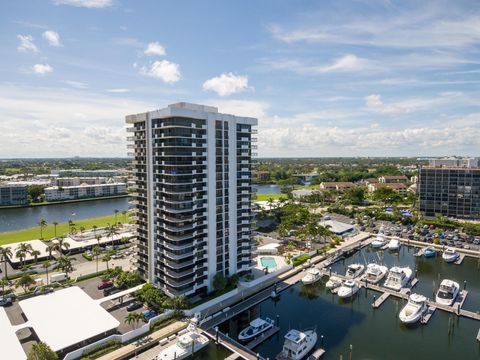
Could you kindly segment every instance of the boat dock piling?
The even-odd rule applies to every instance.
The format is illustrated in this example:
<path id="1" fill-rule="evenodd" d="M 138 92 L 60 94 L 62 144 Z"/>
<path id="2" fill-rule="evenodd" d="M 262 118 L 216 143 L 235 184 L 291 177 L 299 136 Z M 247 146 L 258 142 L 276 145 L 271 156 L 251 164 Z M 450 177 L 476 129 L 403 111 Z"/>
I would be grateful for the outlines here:
<path id="1" fill-rule="evenodd" d="M 390 293 L 386 292 L 385 292 L 377 299 L 372 303 L 372 307 L 375 309 L 380 307 L 388 298 L 390 295 Z"/>
<path id="2" fill-rule="evenodd" d="M 479 341 L 480 343 L 480 328 L 479 330 L 476 338 L 478 342 Z"/>
<path id="3" fill-rule="evenodd" d="M 273 327 L 256 338 L 247 344 L 246 347 L 249 349 L 253 349 L 272 336 L 278 332 L 279 332 L 280 328 L 276 326 L 273 326 Z"/>
<path id="4" fill-rule="evenodd" d="M 427 312 L 422 316 L 421 323 L 423 324 L 427 324 L 430 319 L 433 315 L 436 309 L 436 307 L 431 305 L 429 305 L 427 309 Z"/>
<path id="5" fill-rule="evenodd" d="M 457 310 L 461 309 L 466 299 L 467 294 L 468 296 L 468 291 L 466 290 L 461 290 L 458 295 L 452 307 Z"/>

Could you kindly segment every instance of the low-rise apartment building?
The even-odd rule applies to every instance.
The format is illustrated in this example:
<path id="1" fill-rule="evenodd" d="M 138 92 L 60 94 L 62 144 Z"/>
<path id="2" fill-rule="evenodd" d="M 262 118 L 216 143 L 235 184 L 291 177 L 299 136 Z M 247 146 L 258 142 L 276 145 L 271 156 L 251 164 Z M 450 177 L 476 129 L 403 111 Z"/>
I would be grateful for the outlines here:
<path id="1" fill-rule="evenodd" d="M 404 184 L 408 182 L 408 178 L 404 175 L 393 175 L 391 176 L 385 175 L 378 178 L 379 183 L 389 184 L 394 183 L 402 183 Z"/>
<path id="2" fill-rule="evenodd" d="M 45 188 L 45 197 L 47 201 L 54 201 L 71 200 L 87 198 L 105 197 L 119 195 L 127 194 L 127 187 L 125 183 L 110 183 L 108 184 L 102 184 L 86 185 L 84 184 L 76 186 L 68 186 L 64 187 L 56 186 Z"/>
<path id="3" fill-rule="evenodd" d="M 103 177 L 59 177 L 52 180 L 52 185 L 55 186 L 63 187 L 74 186 L 78 186 L 82 184 L 91 185 L 103 184 L 107 183 L 107 178 Z"/>
<path id="4" fill-rule="evenodd" d="M 340 191 L 342 192 L 350 188 L 356 187 L 354 186 L 356 185 L 352 182 L 323 182 L 319 185 L 320 190 L 331 190 Z"/>
<path id="5" fill-rule="evenodd" d="M 28 203 L 28 190 L 26 185 L 0 184 L 0 206 L 4 206 L 25 205 Z"/>
<path id="6" fill-rule="evenodd" d="M 67 169 L 63 170 L 52 170 L 51 173 L 53 175 L 57 175 L 60 177 L 111 177 L 120 176 L 121 172 L 118 170 L 93 170 L 73 169 Z"/>
<path id="7" fill-rule="evenodd" d="M 401 183 L 373 183 L 368 185 L 368 191 L 372 193 L 379 189 L 380 188 L 389 188 L 394 190 L 400 193 L 400 195 L 405 196 L 407 193 L 407 187 L 405 184 Z"/>

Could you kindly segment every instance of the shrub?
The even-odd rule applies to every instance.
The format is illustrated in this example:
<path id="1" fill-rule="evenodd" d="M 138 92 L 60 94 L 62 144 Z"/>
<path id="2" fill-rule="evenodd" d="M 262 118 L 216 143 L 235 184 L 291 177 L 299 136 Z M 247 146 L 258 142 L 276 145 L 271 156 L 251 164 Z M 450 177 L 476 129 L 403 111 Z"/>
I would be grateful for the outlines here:
<path id="1" fill-rule="evenodd" d="M 298 257 L 292 260 L 292 264 L 294 267 L 302 264 L 311 258 L 310 257 L 310 256 L 305 254 L 305 255 L 298 256 Z"/>
<path id="2" fill-rule="evenodd" d="M 85 253 L 82 253 L 82 255 L 86 260 L 91 261 L 93 260 L 93 256 L 90 256 Z"/>
<path id="3" fill-rule="evenodd" d="M 120 341 L 113 340 L 107 342 L 103 344 L 100 344 L 90 349 L 84 353 L 81 359 L 82 360 L 91 360 L 96 359 L 104 355 L 121 347 L 122 345 Z"/>

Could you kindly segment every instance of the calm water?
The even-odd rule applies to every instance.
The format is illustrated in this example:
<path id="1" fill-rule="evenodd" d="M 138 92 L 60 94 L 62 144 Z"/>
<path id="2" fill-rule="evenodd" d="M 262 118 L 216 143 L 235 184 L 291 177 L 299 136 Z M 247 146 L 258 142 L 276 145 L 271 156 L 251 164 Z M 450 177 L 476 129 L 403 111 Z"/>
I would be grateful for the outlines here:
<path id="1" fill-rule="evenodd" d="M 123 198 L 118 198 L 72 203 L 12 209 L 4 209 L 0 210 L 0 232 L 19 230 L 21 229 L 35 227 L 41 218 L 46 219 L 48 223 L 57 222 L 61 223 L 70 220 L 78 220 L 88 218 L 104 216 L 113 214 L 114 209 L 122 211 L 128 209 L 128 197 Z"/>
<path id="2" fill-rule="evenodd" d="M 352 359 L 398 360 L 402 359 L 480 359 L 480 345 L 475 339 L 480 326 L 480 322 L 464 318 L 459 318 L 438 309 L 427 325 L 419 325 L 412 327 L 405 327 L 398 319 L 398 314 L 405 301 L 390 297 L 379 309 L 374 310 L 371 305 L 374 293 L 378 298 L 379 293 L 369 290 L 361 289 L 352 301 L 344 301 L 329 293 L 324 287 L 324 283 L 320 282 L 309 287 L 299 283 L 283 292 L 279 300 L 275 301 L 269 299 L 222 325 L 221 330 L 235 337 L 241 329 L 247 325 L 249 320 L 259 316 L 266 316 L 274 318 L 279 314 L 280 332 L 254 350 L 272 360 L 282 348 L 283 337 L 290 328 L 304 329 L 316 326 L 318 335 L 325 335 L 326 359 L 350 359 L 350 343 L 353 347 Z M 413 258 L 413 250 L 405 247 L 398 256 L 383 252 L 374 252 L 367 249 L 346 260 L 345 265 L 341 262 L 334 265 L 332 269 L 343 272 L 346 265 L 353 262 L 363 262 L 376 259 L 390 267 L 396 264 L 412 266 L 417 265 L 419 282 L 414 292 L 420 292 L 431 298 L 433 281 L 438 285 L 438 278 L 448 277 L 463 284 L 463 280 L 467 280 L 469 293 L 464 308 L 475 311 L 480 309 L 480 273 L 477 260 L 466 258 L 462 265 L 448 265 L 437 259 Z M 448 334 L 448 324 L 451 317 L 454 322 L 453 336 Z"/>
<path id="3" fill-rule="evenodd" d="M 279 185 L 254 185 L 254 187 L 256 190 L 257 194 L 279 194 L 281 193 L 281 189 Z"/>

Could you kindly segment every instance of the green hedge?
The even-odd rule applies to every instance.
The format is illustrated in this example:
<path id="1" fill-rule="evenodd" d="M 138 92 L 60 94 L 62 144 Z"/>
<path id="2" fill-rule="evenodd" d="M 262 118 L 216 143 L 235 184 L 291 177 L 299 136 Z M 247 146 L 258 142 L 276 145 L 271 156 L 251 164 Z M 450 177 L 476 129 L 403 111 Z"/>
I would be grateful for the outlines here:
<path id="1" fill-rule="evenodd" d="M 292 260 L 292 264 L 294 267 L 302 264 L 311 258 L 309 255 L 302 255 Z"/>
<path id="2" fill-rule="evenodd" d="M 37 272 L 33 270 L 29 270 L 29 271 L 18 273 L 12 276 L 8 276 L 7 279 L 10 280 L 15 280 L 21 277 L 22 275 L 27 274 L 32 275 L 36 275 L 37 273 Z"/>
<path id="3" fill-rule="evenodd" d="M 85 253 L 82 253 L 82 255 L 86 260 L 91 261 L 93 260 L 93 256 L 90 256 Z"/>
<path id="4" fill-rule="evenodd" d="M 120 341 L 113 340 L 96 346 L 84 353 L 82 357 L 81 356 L 81 360 L 91 360 L 96 359 L 100 357 L 121 347 L 122 347 L 122 345 Z"/>
<path id="5" fill-rule="evenodd" d="M 78 282 L 90 279 L 101 276 L 102 275 L 106 273 L 106 270 L 102 271 L 97 272 L 99 273 L 94 273 L 86 275 L 80 276 L 77 278 L 77 282 Z"/>

